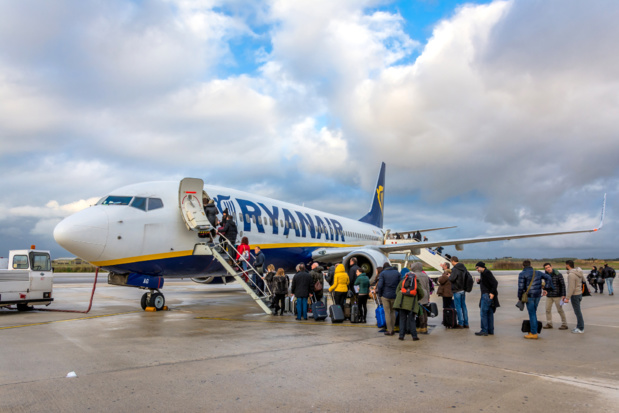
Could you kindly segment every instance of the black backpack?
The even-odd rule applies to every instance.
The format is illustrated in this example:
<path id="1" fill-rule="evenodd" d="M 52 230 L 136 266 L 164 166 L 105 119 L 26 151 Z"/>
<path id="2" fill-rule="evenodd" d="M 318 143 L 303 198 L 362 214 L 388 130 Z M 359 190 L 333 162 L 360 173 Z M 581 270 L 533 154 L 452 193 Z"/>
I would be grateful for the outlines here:
<path id="1" fill-rule="evenodd" d="M 474 282 L 473 278 L 469 272 L 468 273 L 468 269 L 464 275 L 464 290 L 467 292 L 471 292 L 473 288 L 474 284 Z"/>
<path id="2" fill-rule="evenodd" d="M 615 278 L 616 274 L 615 270 L 611 267 L 608 267 L 607 270 L 607 278 Z"/>

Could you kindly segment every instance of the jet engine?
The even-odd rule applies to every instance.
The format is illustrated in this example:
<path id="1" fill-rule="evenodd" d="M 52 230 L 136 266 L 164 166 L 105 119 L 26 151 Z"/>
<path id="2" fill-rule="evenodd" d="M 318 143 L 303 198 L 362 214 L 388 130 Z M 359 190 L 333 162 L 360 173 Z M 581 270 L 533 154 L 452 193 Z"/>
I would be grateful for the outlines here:
<path id="1" fill-rule="evenodd" d="M 346 269 L 348 271 L 350 267 L 350 258 L 357 258 L 357 264 L 367 276 L 371 278 L 375 274 L 378 267 L 382 267 L 385 262 L 390 262 L 388 257 L 380 251 L 368 249 L 359 250 L 353 251 L 343 258 L 343 262 Z"/>

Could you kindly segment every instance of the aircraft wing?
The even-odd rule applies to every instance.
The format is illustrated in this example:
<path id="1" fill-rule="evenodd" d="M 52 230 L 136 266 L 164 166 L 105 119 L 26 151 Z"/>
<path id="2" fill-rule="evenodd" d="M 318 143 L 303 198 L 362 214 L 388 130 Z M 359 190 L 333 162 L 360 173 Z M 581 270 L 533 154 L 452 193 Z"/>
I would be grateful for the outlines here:
<path id="1" fill-rule="evenodd" d="M 413 252 L 414 251 L 423 248 L 432 248 L 440 246 L 449 246 L 454 245 L 457 250 L 461 250 L 464 244 L 491 242 L 516 239 L 540 237 L 560 235 L 595 232 L 597 229 L 572 231 L 543 233 L 525 234 L 520 234 L 497 236 L 474 238 L 469 238 L 428 242 L 411 242 L 385 245 L 377 246 L 376 248 L 385 253 Z"/>
<path id="2" fill-rule="evenodd" d="M 315 251 L 312 255 L 313 260 L 328 262 L 333 262 L 344 257 L 350 253 L 362 249 L 370 249 L 379 251 L 385 254 L 392 253 L 403 253 L 412 252 L 415 256 L 415 251 L 424 248 L 432 248 L 440 246 L 455 246 L 457 250 L 461 250 L 463 245 L 468 244 L 500 241 L 507 240 L 571 234 L 596 232 L 599 228 L 588 230 L 556 232 L 525 234 L 520 234 L 486 237 L 457 239 L 428 242 L 408 242 L 395 244 L 362 246 L 337 248 L 322 248 Z"/>

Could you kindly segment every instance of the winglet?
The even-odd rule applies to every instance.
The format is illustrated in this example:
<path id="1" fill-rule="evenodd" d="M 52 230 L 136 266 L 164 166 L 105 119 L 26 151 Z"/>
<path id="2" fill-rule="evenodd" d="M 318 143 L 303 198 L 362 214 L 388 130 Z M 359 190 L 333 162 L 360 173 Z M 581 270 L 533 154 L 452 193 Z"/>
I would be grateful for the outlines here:
<path id="1" fill-rule="evenodd" d="M 600 225 L 596 228 L 595 227 L 594 231 L 598 231 L 599 230 L 603 227 L 603 223 L 605 214 L 606 202 L 607 195 L 606 193 L 604 194 L 603 205 L 602 209 Z"/>
<path id="2" fill-rule="evenodd" d="M 375 191 L 371 207 L 370 212 L 363 217 L 358 221 L 367 223 L 382 228 L 383 226 L 384 202 L 385 174 L 385 170 L 386 166 L 384 162 L 381 165 L 381 166 Z"/>

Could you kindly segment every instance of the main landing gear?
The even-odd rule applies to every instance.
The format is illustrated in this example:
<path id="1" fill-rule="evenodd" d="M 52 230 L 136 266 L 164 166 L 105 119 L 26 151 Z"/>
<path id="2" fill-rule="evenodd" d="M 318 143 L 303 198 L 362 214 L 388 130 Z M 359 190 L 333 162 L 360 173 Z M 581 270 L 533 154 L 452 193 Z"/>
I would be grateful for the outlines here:
<path id="1" fill-rule="evenodd" d="M 165 298 L 163 294 L 157 290 L 150 290 L 150 292 L 144 293 L 141 299 L 141 306 L 144 311 L 150 308 L 154 308 L 155 309 L 150 311 L 160 311 L 166 309 L 165 302 Z"/>

